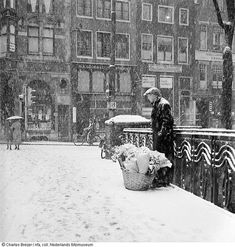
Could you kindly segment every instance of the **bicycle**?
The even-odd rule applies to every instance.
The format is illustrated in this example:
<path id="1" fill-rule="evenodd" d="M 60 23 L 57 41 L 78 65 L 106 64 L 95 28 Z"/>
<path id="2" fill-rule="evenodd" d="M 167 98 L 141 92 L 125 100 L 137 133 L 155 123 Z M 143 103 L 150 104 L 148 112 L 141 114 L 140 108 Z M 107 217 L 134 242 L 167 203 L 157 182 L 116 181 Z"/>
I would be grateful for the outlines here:
<path id="1" fill-rule="evenodd" d="M 110 149 L 105 141 L 106 140 L 101 140 L 99 146 L 101 149 L 101 159 L 113 159 L 111 160 L 115 161 L 112 157 L 114 153 L 114 148 L 112 148 Z"/>
<path id="2" fill-rule="evenodd" d="M 118 146 L 122 144 L 123 142 L 123 136 L 121 133 L 121 136 L 120 134 L 116 140 L 115 145 L 111 147 L 109 147 L 105 138 L 103 139 L 101 139 L 99 146 L 101 149 L 101 159 L 111 159 L 115 162 L 116 161 L 114 157 L 113 156 L 113 155 L 115 151 L 115 146 Z"/>
<path id="3" fill-rule="evenodd" d="M 73 138 L 73 142 L 75 146 L 80 146 L 85 144 L 85 143 L 89 145 L 93 145 L 95 141 L 96 142 L 99 142 L 101 138 L 96 132 L 92 131 L 88 131 L 87 133 L 77 134 L 75 134 Z"/>

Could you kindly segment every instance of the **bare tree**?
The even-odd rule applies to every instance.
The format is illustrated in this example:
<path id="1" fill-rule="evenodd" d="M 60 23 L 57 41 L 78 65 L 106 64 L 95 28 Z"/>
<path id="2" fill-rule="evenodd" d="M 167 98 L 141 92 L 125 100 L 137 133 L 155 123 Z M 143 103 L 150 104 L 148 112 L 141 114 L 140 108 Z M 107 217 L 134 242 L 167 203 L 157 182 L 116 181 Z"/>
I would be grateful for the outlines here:
<path id="1" fill-rule="evenodd" d="M 222 116 L 221 120 L 222 122 L 222 126 L 227 129 L 231 129 L 232 127 L 232 119 L 231 115 L 232 101 L 232 91 L 233 73 L 232 50 L 232 45 L 234 32 L 235 18 L 235 4 L 234 0 L 226 0 L 227 12 L 227 16 L 228 20 L 227 21 L 223 21 L 221 14 L 221 12 L 217 0 L 213 0 L 214 6 L 216 11 L 218 22 L 219 25 L 224 29 L 226 46 L 223 52 L 223 71 L 222 94 Z"/>

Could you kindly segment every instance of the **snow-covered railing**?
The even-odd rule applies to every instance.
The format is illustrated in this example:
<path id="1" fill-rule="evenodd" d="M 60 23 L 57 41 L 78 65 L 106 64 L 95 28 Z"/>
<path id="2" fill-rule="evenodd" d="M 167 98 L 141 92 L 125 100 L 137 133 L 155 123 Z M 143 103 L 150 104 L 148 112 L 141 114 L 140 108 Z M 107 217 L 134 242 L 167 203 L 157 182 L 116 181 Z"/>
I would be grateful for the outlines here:
<path id="1" fill-rule="evenodd" d="M 235 212 L 235 131 L 222 129 L 206 129 L 195 127 L 177 127 L 174 129 L 175 137 L 174 147 L 175 153 L 175 159 L 174 184 L 196 195 L 230 211 Z M 152 149 L 152 130 L 148 128 L 126 128 L 123 130 L 125 138 L 124 139 L 126 143 L 132 143 L 138 146 L 147 146 Z"/>

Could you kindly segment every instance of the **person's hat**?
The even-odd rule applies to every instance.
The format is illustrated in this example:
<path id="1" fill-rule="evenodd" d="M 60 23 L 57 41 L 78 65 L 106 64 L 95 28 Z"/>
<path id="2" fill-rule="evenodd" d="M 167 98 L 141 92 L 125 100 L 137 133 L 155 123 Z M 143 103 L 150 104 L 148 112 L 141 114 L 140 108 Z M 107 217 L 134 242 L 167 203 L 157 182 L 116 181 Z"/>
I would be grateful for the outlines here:
<path id="1" fill-rule="evenodd" d="M 146 96 L 150 94 L 151 94 L 161 97 L 161 93 L 159 89 L 155 87 L 151 87 L 153 88 L 149 88 L 144 94 L 144 96 Z"/>

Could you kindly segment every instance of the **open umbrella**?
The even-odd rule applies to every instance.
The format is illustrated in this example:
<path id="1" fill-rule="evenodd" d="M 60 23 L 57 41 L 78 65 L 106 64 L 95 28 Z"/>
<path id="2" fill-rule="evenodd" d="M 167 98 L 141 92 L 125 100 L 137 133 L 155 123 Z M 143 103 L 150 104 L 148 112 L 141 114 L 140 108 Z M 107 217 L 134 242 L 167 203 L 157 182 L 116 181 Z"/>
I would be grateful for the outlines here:
<path id="1" fill-rule="evenodd" d="M 20 116 L 10 116 L 12 117 L 8 117 L 7 120 L 19 120 L 24 118 Z"/>

